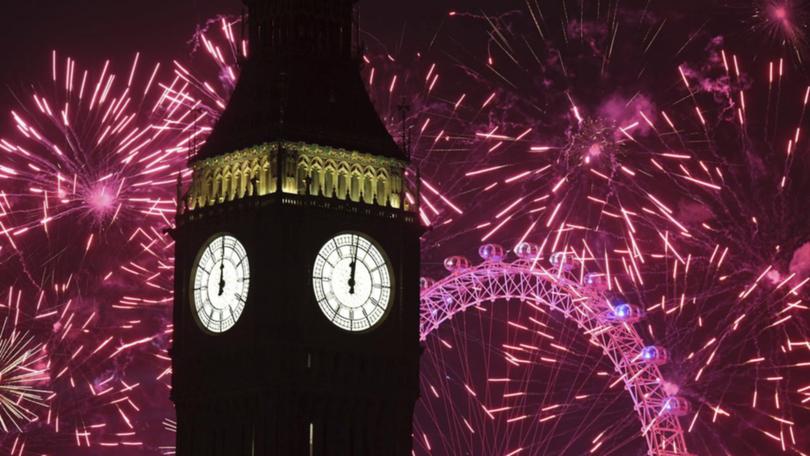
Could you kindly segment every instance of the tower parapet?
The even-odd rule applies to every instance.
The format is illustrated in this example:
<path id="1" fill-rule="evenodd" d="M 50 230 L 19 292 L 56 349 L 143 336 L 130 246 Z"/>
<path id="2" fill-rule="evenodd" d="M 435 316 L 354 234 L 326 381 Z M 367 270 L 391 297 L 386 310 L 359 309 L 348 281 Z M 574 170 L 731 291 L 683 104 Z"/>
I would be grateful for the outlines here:
<path id="1" fill-rule="evenodd" d="M 404 192 L 404 163 L 398 160 L 358 152 L 306 144 L 286 142 L 282 144 L 266 144 L 194 162 L 192 182 L 184 197 L 184 213 L 247 198 L 256 198 L 279 193 L 279 169 L 282 175 L 280 194 L 306 195 L 409 211 L 414 209 L 408 202 Z M 283 162 L 279 167 L 279 156 Z"/>

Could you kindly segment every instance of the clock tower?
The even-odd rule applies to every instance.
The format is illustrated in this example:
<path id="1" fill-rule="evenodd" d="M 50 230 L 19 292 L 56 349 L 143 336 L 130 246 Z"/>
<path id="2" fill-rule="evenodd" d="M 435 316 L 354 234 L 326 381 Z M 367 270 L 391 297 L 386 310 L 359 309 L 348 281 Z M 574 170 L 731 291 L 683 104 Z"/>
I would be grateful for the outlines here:
<path id="1" fill-rule="evenodd" d="M 194 173 L 189 187 L 183 191 L 173 234 L 176 244 L 172 399 L 177 411 L 177 454 L 181 456 L 411 455 L 411 416 L 419 393 L 419 311 L 420 227 L 404 177 L 408 159 L 386 130 L 369 99 L 360 76 L 356 0 L 245 0 L 249 14 L 249 55 L 242 64 L 241 77 L 228 106 L 203 147 L 190 163 Z"/>

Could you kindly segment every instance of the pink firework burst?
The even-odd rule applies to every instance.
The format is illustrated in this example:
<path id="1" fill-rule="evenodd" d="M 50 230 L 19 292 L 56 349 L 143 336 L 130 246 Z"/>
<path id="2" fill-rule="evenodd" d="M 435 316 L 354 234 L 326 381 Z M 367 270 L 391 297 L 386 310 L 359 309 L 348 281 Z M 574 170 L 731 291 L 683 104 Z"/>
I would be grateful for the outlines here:
<path id="1" fill-rule="evenodd" d="M 3 185 L 0 195 L 1 230 L 6 241 L 2 253 L 6 258 L 16 256 L 34 283 L 38 282 L 39 269 L 54 252 L 74 264 L 95 249 L 117 248 L 133 226 L 166 226 L 174 212 L 174 188 L 192 143 L 205 132 L 192 127 L 201 115 L 171 96 L 170 87 L 161 82 L 160 64 L 147 67 L 138 53 L 124 72 L 116 73 L 108 60 L 95 72 L 84 70 L 71 58 L 61 59 L 53 52 L 50 83 L 35 86 L 29 95 L 18 97 L 21 105 L 11 111 L 15 133 L 0 140 L 3 153 L 0 175 Z"/>
<path id="2" fill-rule="evenodd" d="M 689 54 L 662 67 L 648 57 L 658 45 L 659 19 L 620 22 L 627 34 L 648 37 L 641 47 L 621 42 L 616 17 L 585 6 L 556 30 L 553 6 L 541 10 L 527 4 L 528 27 L 509 17 L 454 16 L 482 21 L 489 30 L 491 52 L 479 71 L 468 70 L 489 124 L 471 126 L 478 143 L 472 142 L 466 175 L 477 194 L 466 222 L 478 242 L 505 240 L 514 252 L 524 240 L 536 242 L 535 268 L 542 274 L 545 258 L 567 257 L 580 271 L 580 281 L 596 271 L 606 280 L 605 285 L 646 309 L 646 320 L 638 322 L 640 337 L 667 350 L 669 363 L 661 368 L 660 383 L 684 401 L 682 424 L 688 449 L 700 453 L 748 453 L 765 449 L 802 452 L 807 446 L 799 430 L 805 421 L 807 346 L 804 287 L 807 283 L 806 244 L 810 239 L 805 195 L 810 187 L 803 169 L 808 161 L 802 136 L 807 89 L 786 76 L 797 69 L 777 56 L 758 71 L 747 73 L 739 56 L 722 51 L 723 40 L 716 37 L 690 38 L 677 52 L 689 47 Z M 539 401 L 501 421 L 491 417 L 473 425 L 470 417 L 482 414 L 473 407 L 460 413 L 467 421 L 457 419 L 456 409 L 476 397 L 493 398 L 499 390 L 486 382 L 493 372 L 474 363 L 483 349 L 487 360 L 499 359 L 522 348 L 506 349 L 498 337 L 511 331 L 506 322 L 483 316 L 480 328 L 503 327 L 467 341 L 467 316 L 459 329 L 442 329 L 447 344 L 434 343 L 438 350 L 461 352 L 460 360 L 442 355 L 435 384 L 457 388 L 458 398 L 450 390 L 434 391 L 429 418 L 421 417 L 427 430 L 420 445 L 425 451 L 459 444 L 471 452 L 531 452 L 534 447 L 523 444 L 546 431 L 509 423 L 512 418 L 538 417 Z M 615 428 L 592 442 L 603 442 L 598 452 L 621 452 L 625 443 L 621 429 Z M 533 391 L 535 379 L 527 377 L 512 385 L 514 394 Z M 560 366 L 549 368 L 551 378 L 577 378 Z M 458 431 L 450 443 L 439 435 L 442 423 Z M 559 433 L 594 425 L 580 414 L 580 425 L 562 426 Z M 583 452 L 560 443 L 544 452 Z M 530 329 L 539 326 L 524 316 L 511 322 Z M 648 71 L 661 75 L 660 82 L 637 78 Z M 534 48 L 528 34 L 536 33 L 540 43 Z M 656 454 L 675 449 L 647 447 Z M 529 55 L 513 51 L 528 44 Z M 538 438 L 538 445 L 549 445 L 549 438 Z M 540 364 L 532 355 L 526 364 Z M 464 393 L 464 384 L 478 387 Z M 620 49 L 624 60 L 614 63 Z M 543 75 L 526 79 L 525 73 Z M 610 85 L 625 78 L 623 86 Z"/>

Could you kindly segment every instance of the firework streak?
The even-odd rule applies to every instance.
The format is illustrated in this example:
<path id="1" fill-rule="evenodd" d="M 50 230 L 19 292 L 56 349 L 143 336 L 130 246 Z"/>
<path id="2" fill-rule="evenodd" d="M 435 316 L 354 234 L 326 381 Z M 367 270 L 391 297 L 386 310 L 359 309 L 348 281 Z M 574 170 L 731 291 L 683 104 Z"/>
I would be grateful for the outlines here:
<path id="1" fill-rule="evenodd" d="M 371 46 L 364 59 L 364 77 L 378 109 L 394 137 L 410 143 L 414 164 L 407 176 L 424 224 L 432 227 L 423 240 L 424 276 L 422 301 L 423 393 L 414 418 L 414 454 L 487 454 L 804 454 L 809 451 L 810 353 L 806 300 L 810 261 L 808 149 L 803 132 L 809 89 L 801 84 L 803 37 L 794 11 L 768 1 L 754 9 L 745 26 L 781 43 L 773 58 L 747 55 L 744 47 L 700 27 L 677 34 L 661 17 L 608 2 L 576 5 L 527 3 L 499 16 L 451 12 L 429 51 L 394 54 Z M 196 36 L 198 60 L 157 64 L 137 53 L 122 65 L 108 61 L 90 69 L 54 51 L 43 82 L 20 92 L 0 135 L 0 309 L 5 321 L 0 338 L 0 424 L 9 454 L 173 454 L 174 414 L 167 396 L 170 382 L 172 243 L 165 230 L 173 224 L 178 189 L 190 175 L 185 163 L 207 136 L 238 80 L 238 63 L 248 45 L 237 37 L 238 21 L 218 17 Z M 480 31 L 478 39 L 454 37 L 462 25 Z M 474 266 L 461 255 L 479 250 L 483 262 Z"/>

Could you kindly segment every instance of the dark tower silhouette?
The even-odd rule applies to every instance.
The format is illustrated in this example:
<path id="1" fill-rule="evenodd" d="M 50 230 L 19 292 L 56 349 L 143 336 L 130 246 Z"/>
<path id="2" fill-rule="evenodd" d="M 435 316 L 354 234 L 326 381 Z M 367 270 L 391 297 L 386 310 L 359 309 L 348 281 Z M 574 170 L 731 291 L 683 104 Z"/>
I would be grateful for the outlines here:
<path id="1" fill-rule="evenodd" d="M 419 336 L 419 240 L 422 230 L 410 201 L 419 200 L 405 188 L 406 154 L 397 146 L 376 113 L 360 77 L 356 0 L 248 0 L 250 52 L 241 64 L 241 77 L 230 103 L 200 151 L 191 159 L 192 183 L 182 194 L 174 235 L 176 256 L 172 398 L 177 410 L 177 454 L 181 456 L 300 455 L 411 455 L 411 415 L 418 396 Z"/>

